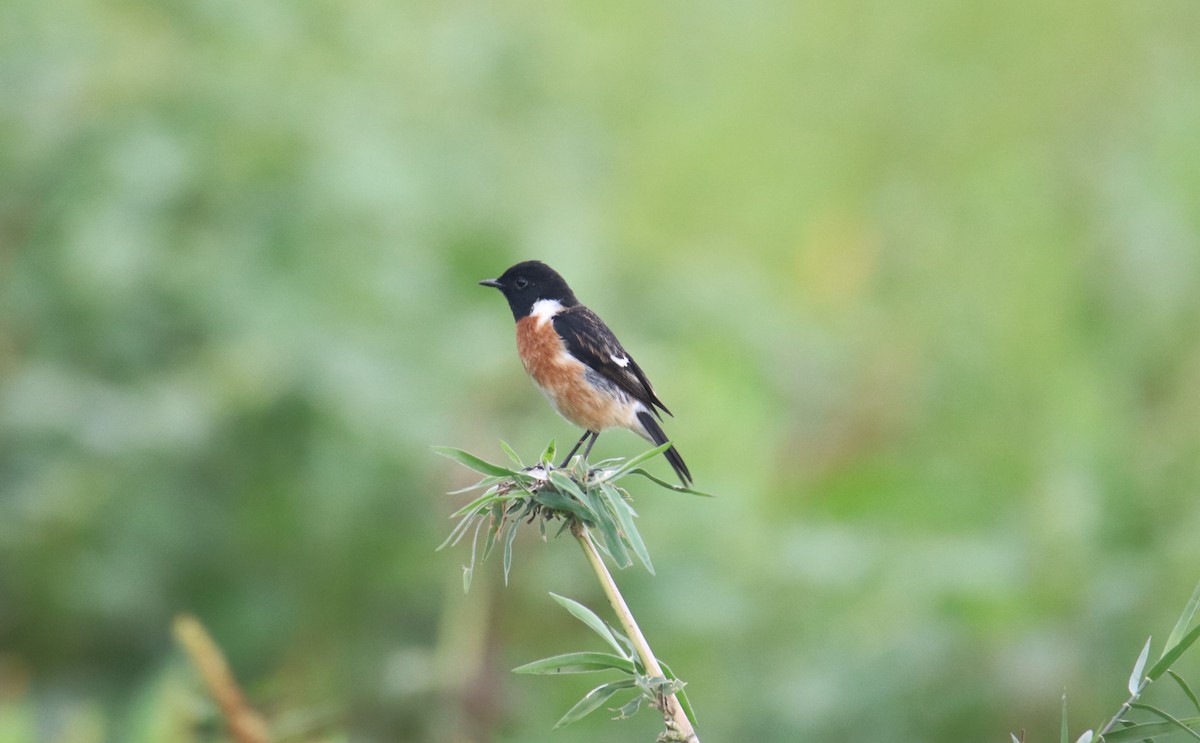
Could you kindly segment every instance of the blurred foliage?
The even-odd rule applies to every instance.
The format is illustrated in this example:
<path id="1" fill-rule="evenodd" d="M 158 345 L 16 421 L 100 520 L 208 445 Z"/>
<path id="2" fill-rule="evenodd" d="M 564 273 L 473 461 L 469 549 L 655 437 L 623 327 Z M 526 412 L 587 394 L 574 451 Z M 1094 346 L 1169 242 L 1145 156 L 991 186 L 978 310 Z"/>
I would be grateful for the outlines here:
<path id="1" fill-rule="evenodd" d="M 168 634 L 172 615 L 189 610 L 204 620 L 271 723 L 300 739 L 511 741 L 548 738 L 553 720 L 585 689 L 510 675 L 525 660 L 578 647 L 581 629 L 546 603 L 551 589 L 596 605 L 574 544 L 519 539 L 512 585 L 502 589 L 497 564 L 462 598 L 457 554 L 434 552 L 461 500 L 438 495 L 468 482 L 427 446 L 450 443 L 498 459 L 501 437 L 532 458 L 550 435 L 565 443 L 579 435 L 550 412 L 520 372 L 503 302 L 474 284 L 525 258 L 546 259 L 613 325 L 678 416 L 667 427 L 712 502 L 656 491 L 633 494 L 659 577 L 629 570 L 618 576 L 653 645 L 687 679 L 705 740 L 997 740 L 1022 727 L 1033 742 L 1054 736 L 1064 686 L 1075 723 L 1101 719 L 1123 699 L 1123 680 L 1147 633 L 1167 628 L 1200 573 L 1200 156 L 1196 2 L 848 3 L 451 3 L 6 0 L 0 14 L 0 741 L 208 740 L 222 733 Z M 598 715 L 553 735 L 564 743 L 613 734 Z M 614 432 L 596 447 L 599 457 L 640 452 L 642 441 Z M 622 721 L 627 739 L 653 735 L 653 720 Z"/>

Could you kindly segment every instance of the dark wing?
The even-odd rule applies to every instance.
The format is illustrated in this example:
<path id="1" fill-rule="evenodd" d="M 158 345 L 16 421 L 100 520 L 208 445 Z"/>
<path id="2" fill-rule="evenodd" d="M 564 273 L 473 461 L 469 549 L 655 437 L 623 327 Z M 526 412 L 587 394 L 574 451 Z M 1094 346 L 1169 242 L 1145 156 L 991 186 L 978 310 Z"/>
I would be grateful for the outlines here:
<path id="1" fill-rule="evenodd" d="M 563 340 L 569 353 L 635 399 L 640 401 L 657 416 L 656 407 L 669 414 L 671 413 L 658 398 L 644 372 L 625 350 L 612 332 L 596 314 L 583 305 L 576 305 L 554 315 L 553 324 L 556 331 Z"/>

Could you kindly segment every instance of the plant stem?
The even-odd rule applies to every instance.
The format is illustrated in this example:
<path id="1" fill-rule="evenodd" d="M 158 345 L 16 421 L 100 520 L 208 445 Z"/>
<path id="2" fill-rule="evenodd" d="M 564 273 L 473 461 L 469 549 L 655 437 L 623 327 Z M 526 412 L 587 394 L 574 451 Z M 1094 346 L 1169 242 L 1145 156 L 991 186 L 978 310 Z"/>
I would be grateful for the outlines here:
<path id="1" fill-rule="evenodd" d="M 1125 713 L 1131 709 L 1132 704 L 1136 702 L 1150 682 L 1149 678 L 1143 678 L 1137 688 L 1125 702 L 1121 706 L 1117 712 L 1098 732 L 1096 737 L 1101 740 L 1119 723 Z"/>
<path id="2" fill-rule="evenodd" d="M 650 677 L 665 677 L 662 669 L 634 618 L 587 530 L 582 523 L 575 521 L 572 526 L 572 532 L 579 542 L 622 626 L 632 642 L 637 653 Z M 664 697 L 662 710 L 668 730 L 667 737 L 659 740 L 670 740 L 691 743 L 700 743 L 699 739 L 674 694 Z"/>
<path id="3" fill-rule="evenodd" d="M 196 617 L 187 614 L 176 616 L 173 626 L 175 636 L 200 674 L 225 717 L 231 739 L 240 743 L 270 743 L 271 737 L 265 721 L 260 714 L 248 704 L 242 691 L 232 673 L 221 649 Z"/>

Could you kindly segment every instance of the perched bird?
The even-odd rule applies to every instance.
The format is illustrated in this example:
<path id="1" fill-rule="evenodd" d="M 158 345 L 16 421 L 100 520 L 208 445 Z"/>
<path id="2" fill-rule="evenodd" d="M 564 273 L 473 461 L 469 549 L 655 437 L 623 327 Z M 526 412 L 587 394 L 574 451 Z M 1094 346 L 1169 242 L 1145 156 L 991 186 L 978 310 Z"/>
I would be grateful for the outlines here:
<path id="1" fill-rule="evenodd" d="M 671 414 L 655 393 L 647 377 L 599 316 L 578 301 L 565 280 L 550 267 L 539 261 L 526 261 L 512 266 L 498 278 L 481 281 L 481 285 L 499 289 L 507 300 L 515 319 L 518 352 L 525 369 L 555 409 L 568 420 L 586 431 L 562 463 L 564 467 L 583 443 L 591 438 L 583 455 L 586 459 L 600 432 L 609 428 L 626 428 L 659 446 L 669 441 L 659 424 L 661 411 Z M 692 482 L 690 471 L 673 445 L 664 454 L 685 486 Z"/>

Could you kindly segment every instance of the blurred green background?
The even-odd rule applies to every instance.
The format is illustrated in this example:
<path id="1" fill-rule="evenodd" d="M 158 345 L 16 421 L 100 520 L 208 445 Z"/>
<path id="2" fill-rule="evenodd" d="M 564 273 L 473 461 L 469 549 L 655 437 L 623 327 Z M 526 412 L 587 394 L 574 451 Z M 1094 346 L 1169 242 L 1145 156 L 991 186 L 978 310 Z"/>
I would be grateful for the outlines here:
<path id="1" fill-rule="evenodd" d="M 1074 735 L 1115 712 L 1144 637 L 1164 639 L 1200 575 L 1200 3 L 1158 2 L 813 3 L 809 2 L 566 3 L 7 0 L 0 8 L 0 741 L 219 740 L 224 730 L 168 630 L 176 612 L 194 611 L 221 644 L 255 704 L 285 740 L 576 741 L 653 739 L 653 714 L 614 724 L 598 715 L 555 734 L 549 727 L 596 679 L 512 676 L 510 667 L 557 652 L 598 648 L 599 641 L 548 599 L 551 590 L 607 611 L 576 545 L 521 536 L 507 589 L 497 559 L 478 569 L 471 595 L 461 595 L 462 548 L 435 553 L 470 475 L 427 448 L 447 443 L 498 461 L 501 438 L 532 459 L 551 437 L 569 445 L 579 433 L 552 413 L 521 372 L 503 298 L 474 284 L 527 257 L 547 260 L 609 321 L 678 416 L 666 425 L 711 501 L 645 488 L 634 493 L 658 577 L 630 568 L 617 576 L 656 650 L 688 681 L 704 741 L 998 741 L 1025 727 L 1032 742 L 1056 739 L 1062 690 L 1068 691 Z M 599 456 L 632 456 L 645 444 L 618 431 L 597 445 Z"/>

